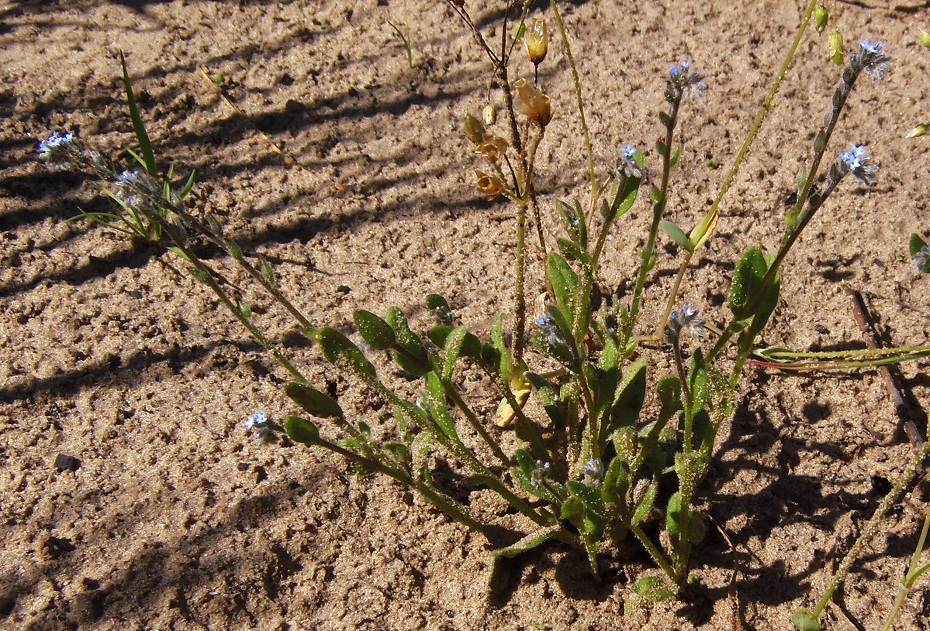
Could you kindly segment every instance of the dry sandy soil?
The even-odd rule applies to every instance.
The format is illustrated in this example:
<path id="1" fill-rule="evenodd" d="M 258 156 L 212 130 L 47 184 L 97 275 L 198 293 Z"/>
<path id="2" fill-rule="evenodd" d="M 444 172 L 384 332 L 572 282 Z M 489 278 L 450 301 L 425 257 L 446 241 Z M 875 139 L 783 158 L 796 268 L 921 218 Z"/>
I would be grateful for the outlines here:
<path id="1" fill-rule="evenodd" d="M 718 455 L 698 502 L 733 545 L 714 528 L 693 559 L 700 585 L 655 607 L 636 606 L 629 583 L 651 567 L 641 559 L 610 559 L 603 583 L 594 584 L 579 553 L 552 546 L 518 564 L 506 591 L 489 598 L 487 544 L 391 481 L 354 474 L 344 461 L 291 444 L 257 444 L 242 426 L 247 414 L 261 409 L 279 421 L 296 409 L 279 388 L 288 375 L 262 352 L 205 288 L 186 276 L 171 256 L 82 223 L 63 223 L 79 209 L 103 210 L 107 203 L 89 180 L 38 162 L 36 144 L 54 130 L 68 130 L 115 157 L 133 141 L 120 87 L 117 50 L 124 49 L 161 163 L 198 174 L 193 208 L 217 215 L 247 252 L 261 253 L 275 265 L 282 286 L 315 322 L 349 329 L 353 309 L 401 306 L 419 329 L 426 325 L 425 293 L 443 293 L 469 327 L 485 334 L 495 313 L 508 310 L 515 220 L 510 205 L 487 201 L 473 189 L 476 159 L 462 133 L 462 116 L 500 98 L 468 33 L 442 1 L 386 1 L 5 1 L 0 4 L 0 462 L 0 627 L 12 629 L 738 629 L 731 616 L 736 602 L 746 629 L 787 629 L 793 608 L 811 603 L 912 452 L 879 373 L 785 375 L 750 367 L 742 383 L 737 414 L 721 432 Z M 845 287 L 862 291 L 884 344 L 925 344 L 930 336 L 930 288 L 905 259 L 908 234 L 929 230 L 928 140 L 903 137 L 915 123 L 928 117 L 930 52 L 916 44 L 918 27 L 930 28 L 926 1 L 828 2 L 849 43 L 860 37 L 884 41 L 895 57 L 892 72 L 884 83 L 860 82 L 833 142 L 835 151 L 866 142 L 882 167 L 875 187 L 844 181 L 790 257 L 780 303 L 763 342 L 801 349 L 862 346 Z M 585 90 L 597 159 L 606 169 L 626 142 L 649 148 L 658 136 L 665 72 L 687 57 L 708 76 L 707 96 L 683 110 L 683 157 L 674 175 L 670 217 L 689 226 L 712 201 L 797 26 L 801 2 L 620 1 L 566 3 L 563 9 Z M 720 325 L 734 259 L 751 244 L 772 249 L 780 237 L 785 203 L 840 72 L 825 55 L 825 35 L 807 35 L 781 95 L 722 209 L 721 227 L 689 278 L 683 299 Z M 882 624 L 927 506 L 911 496 L 898 506 L 823 618 L 826 629 L 875 629 Z M 541 150 L 539 188 L 545 211 L 558 199 L 585 195 L 585 160 L 563 46 L 554 42 L 539 79 L 553 98 L 555 116 Z M 258 309 L 256 317 L 319 385 L 340 391 L 346 406 L 376 425 L 391 418 L 360 386 L 336 376 L 278 309 Z M 649 212 L 643 199 L 608 245 L 602 286 L 615 291 L 634 270 Z M 667 294 L 679 258 L 664 242 L 646 306 L 653 316 Z M 930 398 L 930 383 L 919 363 L 902 367 L 900 381 L 915 411 Z M 898 628 L 930 628 L 925 580 L 902 612 Z M 465 0 L 489 34 L 500 14 Z M 410 34 L 413 69 L 390 23 Z M 200 69 L 217 78 L 241 115 L 223 101 Z M 540 287 L 540 264 L 530 260 L 530 282 Z M 513 76 L 530 76 L 533 68 L 521 58 Z M 229 267 L 220 252 L 204 250 L 217 266 Z M 555 235 L 558 225 L 549 211 L 543 228 Z M 293 160 L 273 152 L 263 133 Z"/>

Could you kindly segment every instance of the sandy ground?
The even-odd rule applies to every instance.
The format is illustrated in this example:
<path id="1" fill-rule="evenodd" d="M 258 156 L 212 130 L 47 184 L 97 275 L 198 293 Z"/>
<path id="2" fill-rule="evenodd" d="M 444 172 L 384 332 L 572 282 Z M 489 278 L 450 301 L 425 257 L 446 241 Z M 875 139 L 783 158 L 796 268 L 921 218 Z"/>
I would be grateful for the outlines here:
<path id="1" fill-rule="evenodd" d="M 97 189 L 76 174 L 52 170 L 37 161 L 36 143 L 53 130 L 68 130 L 113 156 L 132 142 L 115 53 L 124 49 L 157 151 L 182 174 L 197 169 L 193 208 L 217 215 L 246 251 L 262 254 L 275 265 L 281 285 L 316 323 L 348 328 L 353 309 L 401 306 L 417 328 L 427 324 L 423 296 L 441 292 L 473 331 L 486 332 L 495 313 L 508 310 L 515 218 L 506 202 L 488 202 L 473 189 L 474 157 L 460 127 L 464 115 L 499 97 L 467 32 L 442 2 L 380 0 L 321 2 L 92 1 L 0 2 L 0 462 L 0 586 L 0 627 L 12 629 L 731 629 L 735 603 L 747 629 L 786 629 L 793 609 L 819 597 L 833 570 L 912 452 L 879 373 L 792 376 L 749 368 L 735 417 L 721 432 L 718 456 L 698 502 L 733 544 L 713 529 L 693 560 L 701 583 L 678 600 L 640 607 L 628 585 L 651 566 L 612 558 L 603 583 L 594 584 L 579 553 L 553 546 L 519 564 L 509 590 L 489 600 L 487 545 L 393 482 L 354 474 L 343 460 L 295 446 L 257 444 L 241 424 L 258 409 L 279 420 L 296 411 L 279 387 L 288 376 L 254 344 L 205 288 L 181 273 L 172 256 L 131 244 L 114 232 L 62 221 L 77 211 L 107 208 Z M 917 27 L 930 28 L 926 2 L 829 2 L 846 38 L 882 40 L 895 56 L 888 80 L 859 84 L 833 144 L 867 143 L 882 168 L 873 188 L 844 182 L 789 258 L 782 298 L 764 342 L 803 349 L 862 345 L 845 287 L 863 292 L 884 345 L 923 344 L 928 339 L 930 290 L 905 259 L 908 234 L 928 231 L 928 140 L 903 137 L 927 113 L 930 52 L 916 44 Z M 690 226 L 712 201 L 797 26 L 800 2 L 625 1 L 568 3 L 563 8 L 584 88 L 597 159 L 610 166 L 624 143 L 650 148 L 658 137 L 664 75 L 676 61 L 688 57 L 708 76 L 707 96 L 684 110 L 682 156 L 669 206 L 672 220 Z M 718 234 L 697 263 L 682 297 L 720 325 L 734 260 L 748 246 L 775 247 L 786 202 L 838 76 L 820 36 L 810 32 L 760 137 L 724 205 Z M 826 629 L 875 629 L 882 623 L 917 537 L 925 505 L 911 497 L 900 504 L 825 615 Z M 556 112 L 540 153 L 542 206 L 586 193 L 585 159 L 568 68 L 561 44 L 554 43 L 540 76 Z M 343 394 L 344 405 L 376 425 L 391 420 L 363 388 L 334 374 L 278 309 L 258 309 L 255 316 L 317 382 Z M 608 243 L 602 285 L 615 290 L 632 273 L 649 215 L 643 200 Z M 664 301 L 679 260 L 664 242 L 645 306 L 653 314 Z M 930 394 L 923 363 L 903 366 L 899 380 L 917 410 Z M 898 628 L 930 628 L 925 580 L 902 612 Z M 390 23 L 410 34 L 413 69 Z M 245 114 L 237 115 L 199 71 L 201 67 Z M 496 16 L 466 0 L 489 33 Z M 533 254 L 529 281 L 539 288 L 542 268 Z M 532 68 L 522 59 L 513 76 L 531 76 Z M 219 252 L 206 252 L 216 265 L 231 269 Z M 550 212 L 543 223 L 549 235 L 559 228 Z M 273 152 L 262 133 L 294 160 Z"/>

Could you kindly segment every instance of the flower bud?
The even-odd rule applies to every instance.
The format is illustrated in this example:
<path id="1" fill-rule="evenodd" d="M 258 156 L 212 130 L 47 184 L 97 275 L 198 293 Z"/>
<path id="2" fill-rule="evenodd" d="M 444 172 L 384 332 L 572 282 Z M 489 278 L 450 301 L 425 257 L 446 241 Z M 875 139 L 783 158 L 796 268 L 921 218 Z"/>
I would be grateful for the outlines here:
<path id="1" fill-rule="evenodd" d="M 496 108 L 490 103 L 485 106 L 483 110 L 483 114 L 484 124 L 487 126 L 495 125 L 497 117 Z"/>
<path id="2" fill-rule="evenodd" d="M 552 117 L 550 96 L 545 95 L 540 89 L 529 86 L 524 79 L 519 79 L 514 84 L 522 110 L 529 120 L 544 128 L 548 125 Z"/>
<path id="3" fill-rule="evenodd" d="M 538 66 L 546 57 L 548 46 L 548 36 L 546 22 L 540 18 L 534 18 L 524 36 L 525 47 L 528 58 L 533 64 Z"/>
<path id="4" fill-rule="evenodd" d="M 469 114 L 467 114 L 465 118 L 465 132 L 466 136 L 473 144 L 477 145 L 483 142 L 486 132 L 483 125 L 479 119 Z"/>
<path id="5" fill-rule="evenodd" d="M 919 39 L 921 44 L 926 48 L 930 48 L 930 33 L 920 28 L 920 34 Z"/>
<path id="6" fill-rule="evenodd" d="M 843 65 L 845 56 L 844 53 L 844 46 L 843 37 L 840 31 L 835 29 L 828 35 L 828 55 L 836 65 Z"/>
<path id="7" fill-rule="evenodd" d="M 819 5 L 815 10 L 813 14 L 814 21 L 817 32 L 820 33 L 824 31 L 827 25 L 829 17 L 829 12 L 823 5 Z"/>
<path id="8" fill-rule="evenodd" d="M 908 133 L 907 136 L 909 138 L 914 138 L 922 136 L 926 134 L 928 130 L 928 124 L 919 124 Z"/>
<path id="9" fill-rule="evenodd" d="M 486 173 L 480 170 L 475 171 L 477 179 L 476 186 L 478 191 L 488 197 L 488 200 L 492 200 L 502 193 L 503 187 L 501 180 L 495 175 Z"/>

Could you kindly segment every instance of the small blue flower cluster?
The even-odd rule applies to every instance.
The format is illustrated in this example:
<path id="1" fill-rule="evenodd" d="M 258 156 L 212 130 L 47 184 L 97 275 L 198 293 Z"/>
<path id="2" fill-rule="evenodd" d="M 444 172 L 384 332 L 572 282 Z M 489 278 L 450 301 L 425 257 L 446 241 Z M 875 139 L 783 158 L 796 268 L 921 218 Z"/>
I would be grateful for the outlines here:
<path id="1" fill-rule="evenodd" d="M 564 345 L 565 341 L 561 334 L 560 334 L 550 313 L 548 312 L 543 316 L 537 317 L 535 321 L 540 328 L 550 346 Z"/>
<path id="2" fill-rule="evenodd" d="M 686 92 L 693 98 L 701 98 L 706 90 L 707 86 L 702 73 L 692 68 L 689 60 L 683 60 L 669 70 L 669 77 L 667 82 L 666 99 L 670 101 L 678 101 Z"/>
<path id="3" fill-rule="evenodd" d="M 875 175 L 878 170 L 878 165 L 874 164 L 869 156 L 865 145 L 852 145 L 850 149 L 839 154 L 839 163 L 843 174 L 850 173 L 864 183 L 870 185 L 875 182 Z"/>
<path id="4" fill-rule="evenodd" d="M 551 471 L 551 463 L 547 462 L 537 461 L 537 466 L 532 472 L 530 481 L 533 486 L 540 486 L 548 477 Z"/>
<path id="5" fill-rule="evenodd" d="M 618 168 L 623 173 L 626 178 L 642 178 L 642 172 L 635 159 L 635 155 L 637 150 L 635 146 L 628 144 L 621 148 Z"/>
<path id="6" fill-rule="evenodd" d="M 604 473 L 604 467 L 603 462 L 599 459 L 589 459 L 587 463 L 580 468 L 579 472 L 583 477 L 584 484 L 591 486 L 598 486 L 603 479 Z"/>
<path id="7" fill-rule="evenodd" d="M 266 413 L 259 411 L 249 415 L 243 425 L 253 436 L 257 442 L 269 442 L 274 440 L 274 434 Z"/>
<path id="8" fill-rule="evenodd" d="M 665 327 L 665 335 L 667 343 L 675 343 L 679 340 L 682 330 L 686 331 L 693 337 L 699 338 L 703 337 L 705 320 L 697 316 L 698 311 L 695 307 L 685 306 L 679 310 L 673 309 L 670 314 L 668 322 Z"/>
<path id="9" fill-rule="evenodd" d="M 883 42 L 873 42 L 866 40 L 859 40 L 860 50 L 855 54 L 858 61 L 867 74 L 874 80 L 880 80 L 885 78 L 890 70 L 891 55 L 885 51 Z"/>

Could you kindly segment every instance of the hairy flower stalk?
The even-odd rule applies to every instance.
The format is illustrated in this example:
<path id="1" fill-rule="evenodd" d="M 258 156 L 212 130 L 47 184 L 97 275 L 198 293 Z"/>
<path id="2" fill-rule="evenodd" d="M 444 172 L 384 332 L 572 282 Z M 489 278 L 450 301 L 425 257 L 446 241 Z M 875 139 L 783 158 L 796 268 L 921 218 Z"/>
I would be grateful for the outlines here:
<path id="1" fill-rule="evenodd" d="M 641 254 L 641 263 L 630 307 L 630 314 L 624 332 L 624 344 L 632 337 L 633 329 L 638 313 L 647 275 L 651 268 L 658 230 L 667 202 L 667 194 L 672 165 L 673 141 L 681 103 L 686 95 L 700 99 L 708 88 L 703 74 L 692 67 L 690 61 L 684 60 L 669 70 L 666 81 L 665 98 L 669 105 L 668 113 L 660 113 L 659 117 L 666 130 L 665 140 L 657 143 L 657 151 L 662 157 L 662 178 L 658 187 L 653 187 L 653 218 L 646 245 Z"/>
<path id="2" fill-rule="evenodd" d="M 830 105 L 824 117 L 824 123 L 814 140 L 814 153 L 811 166 L 794 208 L 788 214 L 789 226 L 782 245 L 759 286 L 749 302 L 756 301 L 778 272 L 781 263 L 807 225 L 844 174 L 850 172 L 867 184 L 873 183 L 876 166 L 859 151 L 865 151 L 863 147 L 853 147 L 852 153 L 846 152 L 840 156 L 840 164 L 834 166 L 838 171 L 831 168 L 824 191 L 818 195 L 812 194 L 814 182 L 828 143 L 838 121 L 843 108 L 858 78 L 865 72 L 874 80 L 882 80 L 889 73 L 891 57 L 882 43 L 859 40 L 859 50 L 851 55 L 833 95 Z M 719 341 L 711 355 L 712 357 L 720 346 Z"/>

